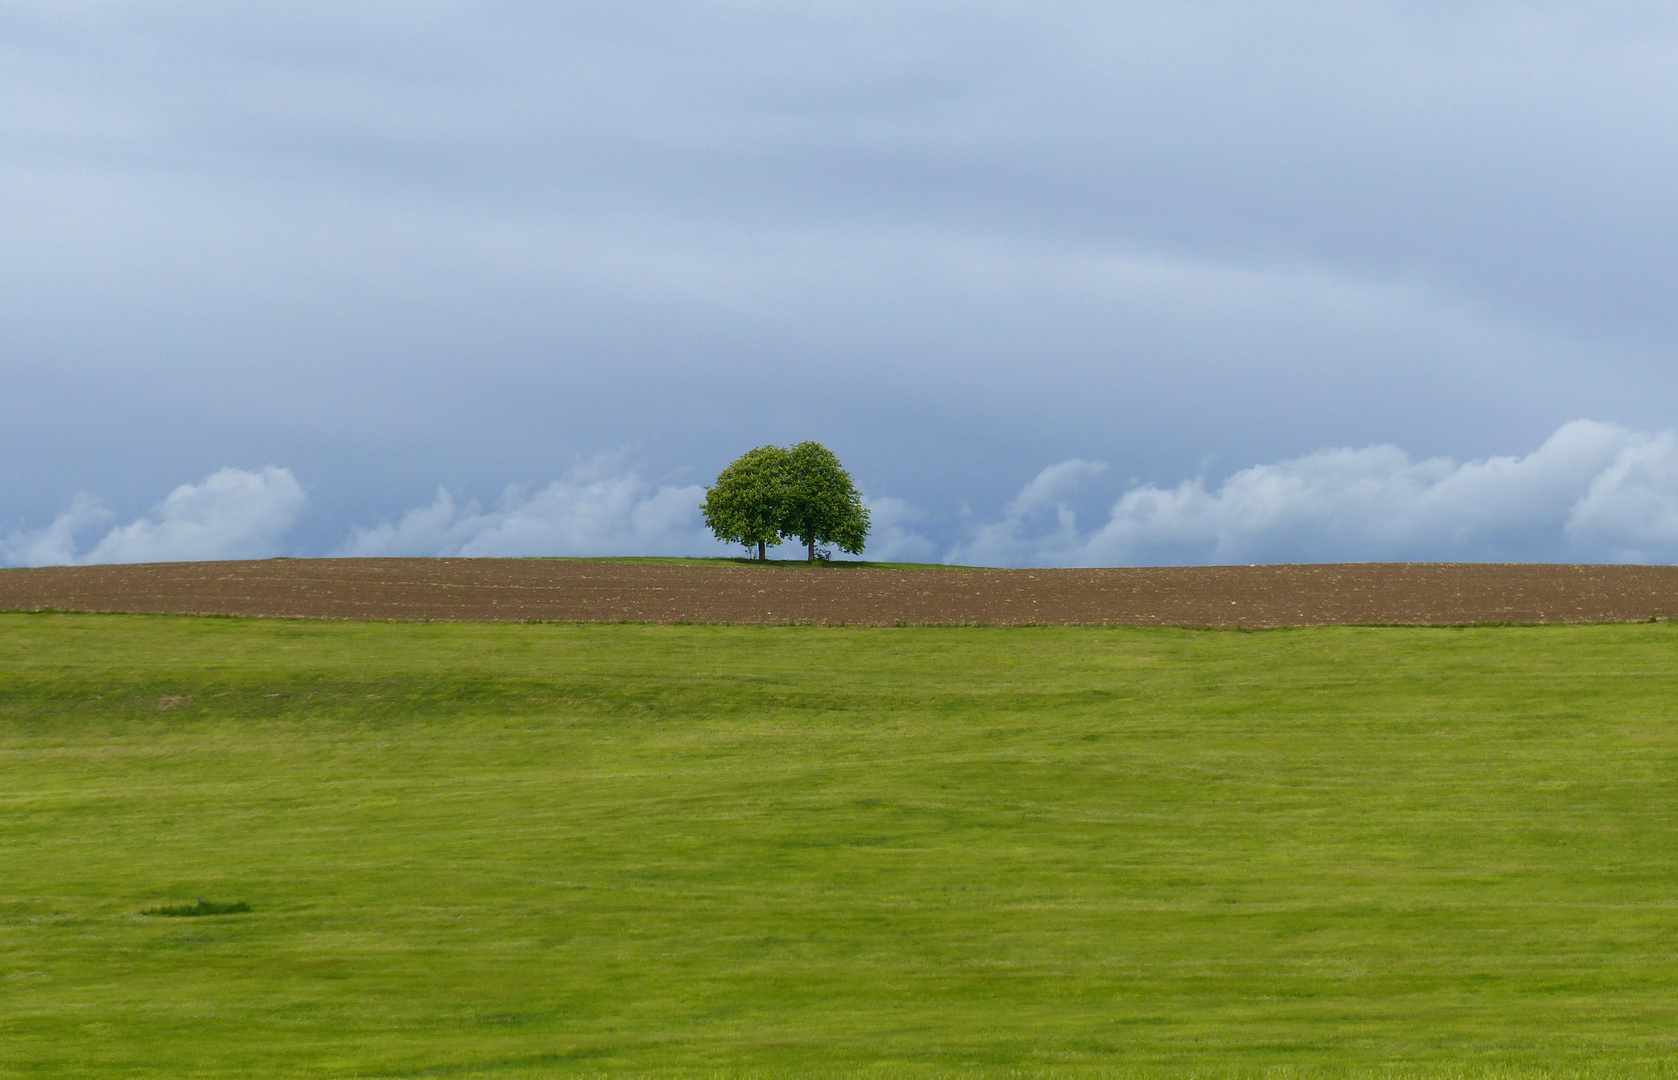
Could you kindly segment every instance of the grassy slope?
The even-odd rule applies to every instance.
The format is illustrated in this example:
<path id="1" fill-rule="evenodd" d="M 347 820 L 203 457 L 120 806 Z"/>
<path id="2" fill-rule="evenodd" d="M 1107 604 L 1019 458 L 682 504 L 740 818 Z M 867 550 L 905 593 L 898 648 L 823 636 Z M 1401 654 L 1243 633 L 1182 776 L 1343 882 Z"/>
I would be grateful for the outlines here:
<path id="1" fill-rule="evenodd" d="M 1456 1075 L 1508 1069 L 1622 1075 L 1678 1074 L 1678 626 L 1302 630 L 1252 634 L 1110 629 L 888 629 L 354 624 L 94 616 L 0 616 L 0 1074 L 22 1076 L 1081 1075 L 1364 1071 Z M 250 902 L 248 915 L 162 920 L 140 910 L 196 899 Z"/>

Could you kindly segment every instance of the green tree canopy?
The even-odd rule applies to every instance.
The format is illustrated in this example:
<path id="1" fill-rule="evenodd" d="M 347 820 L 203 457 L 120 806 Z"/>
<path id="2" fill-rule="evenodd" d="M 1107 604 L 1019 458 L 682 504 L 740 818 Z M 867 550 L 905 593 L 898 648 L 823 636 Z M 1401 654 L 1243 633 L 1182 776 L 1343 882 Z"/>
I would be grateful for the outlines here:
<path id="1" fill-rule="evenodd" d="M 703 511 L 706 524 L 722 542 L 757 546 L 759 559 L 765 558 L 767 545 L 777 545 L 785 538 L 795 537 L 806 547 L 810 561 L 814 562 L 817 543 L 830 543 L 851 554 L 862 553 L 870 525 L 869 513 L 851 479 L 834 454 L 819 443 L 807 440 L 789 449 L 763 445 L 742 455 L 720 473 L 715 484 L 707 488 Z"/>
<path id="2" fill-rule="evenodd" d="M 722 542 L 757 546 L 759 559 L 765 558 L 765 545 L 779 545 L 782 540 L 781 514 L 790 480 L 790 454 L 781 447 L 765 445 L 746 452 L 721 472 L 715 484 L 707 488 L 703 512 L 705 523 Z"/>
<path id="3" fill-rule="evenodd" d="M 788 485 L 782 504 L 779 522 L 782 535 L 797 538 L 806 546 L 810 561 L 814 561 L 816 543 L 831 543 L 848 553 L 860 554 L 864 547 L 870 524 L 870 516 L 851 478 L 832 451 L 814 441 L 804 441 L 787 450 Z"/>

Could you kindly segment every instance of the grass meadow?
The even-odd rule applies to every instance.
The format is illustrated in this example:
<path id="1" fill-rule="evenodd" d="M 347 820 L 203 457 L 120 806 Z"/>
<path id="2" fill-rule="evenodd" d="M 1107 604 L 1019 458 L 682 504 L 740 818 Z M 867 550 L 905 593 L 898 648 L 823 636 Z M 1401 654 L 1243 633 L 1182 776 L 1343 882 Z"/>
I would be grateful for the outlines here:
<path id="1" fill-rule="evenodd" d="M 347 623 L 22 614 L 0 616 L 0 1074 L 9 1077 L 495 1077 L 1678 1076 L 1678 625 L 1310 629 L 1254 633 L 1092 628 L 882 628 Z"/>

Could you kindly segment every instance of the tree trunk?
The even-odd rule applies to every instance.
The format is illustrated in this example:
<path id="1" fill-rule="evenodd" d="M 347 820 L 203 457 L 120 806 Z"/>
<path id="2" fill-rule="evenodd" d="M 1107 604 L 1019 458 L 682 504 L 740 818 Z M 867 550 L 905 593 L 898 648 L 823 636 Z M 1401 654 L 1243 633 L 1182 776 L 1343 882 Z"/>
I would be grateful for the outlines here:
<path id="1" fill-rule="evenodd" d="M 815 560 L 815 538 L 812 536 L 808 541 L 808 562 L 813 564 Z"/>
<path id="2" fill-rule="evenodd" d="M 764 561 L 766 558 L 766 541 L 760 540 L 758 544 L 758 557 L 759 561 Z"/>

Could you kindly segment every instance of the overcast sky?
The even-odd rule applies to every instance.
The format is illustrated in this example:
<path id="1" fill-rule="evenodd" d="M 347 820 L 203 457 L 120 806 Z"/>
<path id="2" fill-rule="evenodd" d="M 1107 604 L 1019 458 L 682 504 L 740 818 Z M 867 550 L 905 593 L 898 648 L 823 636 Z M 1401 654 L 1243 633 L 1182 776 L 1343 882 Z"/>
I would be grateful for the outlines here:
<path id="1" fill-rule="evenodd" d="M 698 488 L 745 448 L 815 438 L 836 450 L 876 508 L 874 556 L 1012 564 L 1399 558 L 1678 560 L 1678 8 L 1658 3 L 1084 3 L 748 2 L 207 4 L 0 1 L 0 563 L 344 553 L 573 554 L 710 550 L 696 519 Z"/>

